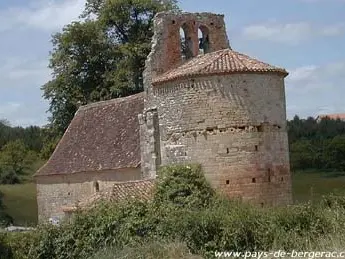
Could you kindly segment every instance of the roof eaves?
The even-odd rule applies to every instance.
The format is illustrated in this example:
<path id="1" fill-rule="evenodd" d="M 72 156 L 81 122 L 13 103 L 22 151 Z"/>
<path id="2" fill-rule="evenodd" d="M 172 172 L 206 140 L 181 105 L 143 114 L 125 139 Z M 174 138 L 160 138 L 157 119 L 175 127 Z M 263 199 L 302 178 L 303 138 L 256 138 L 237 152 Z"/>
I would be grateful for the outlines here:
<path id="1" fill-rule="evenodd" d="M 289 73 L 284 69 L 260 70 L 262 69 L 253 70 L 255 69 L 251 70 L 245 69 L 247 70 L 239 70 L 218 72 L 206 73 L 208 74 L 202 73 L 197 73 L 185 74 L 181 76 L 175 76 L 168 78 L 163 78 L 159 80 L 153 80 L 152 84 L 153 86 L 157 86 L 170 82 L 177 80 L 181 80 L 197 78 L 203 77 L 214 76 L 218 76 L 236 74 L 240 74 L 244 73 L 251 74 L 275 74 L 282 75 L 285 77 L 289 75 Z"/>

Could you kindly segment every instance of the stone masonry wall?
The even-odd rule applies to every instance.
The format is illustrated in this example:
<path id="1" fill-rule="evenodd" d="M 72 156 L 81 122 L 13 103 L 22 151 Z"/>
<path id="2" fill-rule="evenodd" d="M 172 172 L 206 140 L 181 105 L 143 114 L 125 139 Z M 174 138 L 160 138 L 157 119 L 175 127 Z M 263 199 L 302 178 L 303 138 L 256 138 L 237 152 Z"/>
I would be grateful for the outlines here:
<path id="1" fill-rule="evenodd" d="M 156 109 L 150 109 L 152 110 L 147 110 L 142 114 L 138 116 L 140 128 L 140 137 L 141 159 L 141 167 L 143 175 L 143 179 L 151 179 L 155 178 L 158 167 L 161 163 L 160 144 L 159 124 L 158 117 L 158 113 Z"/>
<path id="2" fill-rule="evenodd" d="M 193 56 L 197 56 L 199 51 L 198 34 L 198 28 L 208 32 L 209 40 L 209 52 L 230 48 L 226 32 L 225 24 L 223 15 L 218 15 L 210 13 L 183 13 L 177 14 L 164 12 L 157 14 L 154 20 L 154 30 L 155 32 L 152 41 L 152 49 L 146 61 L 144 75 L 144 86 L 147 96 L 145 100 L 145 107 L 148 109 L 154 108 L 149 101 L 152 100 L 152 90 L 151 86 L 152 78 L 169 70 L 180 66 L 183 62 L 181 54 L 180 28 L 184 29 L 187 35 L 186 35 L 192 47 Z"/>
<path id="3" fill-rule="evenodd" d="M 135 180 L 141 180 L 141 175 L 140 168 L 129 168 L 127 169 L 98 172 L 88 172 L 63 175 L 37 176 L 36 181 L 37 194 L 38 212 L 38 220 L 40 224 L 52 217 L 64 218 L 64 213 L 62 209 L 63 206 L 74 206 L 78 202 L 83 200 L 89 197 L 96 192 L 95 186 L 95 182 L 98 182 L 99 187 L 99 191 L 106 188 L 110 187 L 117 182 Z"/>
<path id="4" fill-rule="evenodd" d="M 191 162 L 202 163 L 207 178 L 216 189 L 225 193 L 230 197 L 241 197 L 245 200 L 253 201 L 264 204 L 283 204 L 291 202 L 291 186 L 286 119 L 284 77 L 272 74 L 234 74 L 226 76 L 215 76 L 170 82 L 154 88 L 152 104 L 156 106 L 158 111 L 160 128 L 162 164 Z"/>

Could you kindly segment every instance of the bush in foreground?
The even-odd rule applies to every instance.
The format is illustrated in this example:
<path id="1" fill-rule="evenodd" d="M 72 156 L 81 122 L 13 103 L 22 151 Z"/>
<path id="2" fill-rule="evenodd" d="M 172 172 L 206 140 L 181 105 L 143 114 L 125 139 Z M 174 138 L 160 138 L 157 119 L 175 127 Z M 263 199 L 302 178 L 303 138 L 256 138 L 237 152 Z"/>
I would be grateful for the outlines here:
<path id="1" fill-rule="evenodd" d="M 202 259 L 202 257 L 196 255 L 192 255 L 188 249 L 184 244 L 172 242 L 162 242 L 153 241 L 144 243 L 134 247 L 125 247 L 121 249 L 109 248 L 103 249 L 89 259 L 122 259 L 126 258 L 135 259 L 158 259 L 156 258 L 163 259 Z"/>
<path id="2" fill-rule="evenodd" d="M 322 247 L 331 250 L 331 240 L 337 240 L 337 247 L 344 247 L 345 225 L 345 216 L 344 197 L 327 197 L 319 204 L 309 204 L 280 208 L 261 208 L 225 199 L 214 193 L 207 183 L 199 166 L 175 166 L 164 168 L 155 188 L 154 198 L 152 202 L 132 201 L 114 204 L 102 204 L 90 210 L 77 213 L 70 224 L 64 224 L 59 227 L 43 226 L 35 232 L 27 234 L 33 237 L 15 236 L 8 235 L 5 242 L 16 254 L 11 258 L 35 258 L 70 259 L 87 258 L 99 251 L 98 255 L 105 251 L 114 251 L 116 255 L 121 256 L 132 255 L 128 258 L 138 258 L 137 253 L 141 251 L 149 256 L 141 258 L 150 258 L 156 255 L 154 251 L 145 250 L 145 246 L 152 247 L 157 246 L 157 253 L 167 253 L 167 257 L 161 258 L 171 258 L 176 253 L 200 255 L 206 258 L 212 258 L 215 251 L 264 251 L 284 249 L 289 250 L 295 249 L 306 251 Z M 151 240 L 160 240 L 156 242 Z"/>

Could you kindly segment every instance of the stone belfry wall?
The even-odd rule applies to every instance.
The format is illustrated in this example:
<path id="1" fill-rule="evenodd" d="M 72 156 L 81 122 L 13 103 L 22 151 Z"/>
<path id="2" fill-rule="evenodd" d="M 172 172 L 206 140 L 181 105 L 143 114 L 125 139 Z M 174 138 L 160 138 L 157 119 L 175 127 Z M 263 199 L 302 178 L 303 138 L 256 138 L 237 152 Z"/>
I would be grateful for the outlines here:
<path id="1" fill-rule="evenodd" d="M 199 51 L 199 45 L 198 30 L 200 29 L 203 33 L 203 34 L 208 36 L 208 52 L 212 52 L 223 49 L 230 48 L 229 42 L 226 31 L 224 19 L 224 15 L 220 15 L 211 13 L 179 13 L 163 12 L 157 14 L 154 20 L 154 35 L 152 41 L 152 49 L 146 61 L 146 67 L 144 73 L 144 87 L 147 94 L 145 101 L 145 107 L 149 109 L 155 106 L 153 97 L 152 96 L 152 78 L 153 78 L 169 70 L 179 67 L 184 61 L 181 55 L 181 41 L 180 30 L 181 28 L 185 31 L 186 42 L 192 53 L 192 57 L 190 58 L 197 56 Z"/>

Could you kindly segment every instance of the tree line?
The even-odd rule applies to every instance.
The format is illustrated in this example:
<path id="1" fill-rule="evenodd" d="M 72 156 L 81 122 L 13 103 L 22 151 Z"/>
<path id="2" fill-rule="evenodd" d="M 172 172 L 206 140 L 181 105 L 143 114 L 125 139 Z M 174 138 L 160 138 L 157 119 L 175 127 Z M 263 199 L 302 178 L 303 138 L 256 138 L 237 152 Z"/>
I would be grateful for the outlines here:
<path id="1" fill-rule="evenodd" d="M 324 118 L 319 121 L 312 117 L 308 117 L 307 119 L 301 119 L 296 115 L 292 120 L 288 121 L 288 127 L 291 169 L 295 171 L 298 170 L 312 169 L 345 171 L 345 122 L 339 119 L 336 120 L 328 118 Z"/>
<path id="2" fill-rule="evenodd" d="M 32 174 L 31 170 L 34 163 L 41 158 L 42 151 L 44 151 L 44 140 L 43 135 L 44 129 L 38 126 L 20 127 L 13 127 L 5 120 L 1 120 L 0 123 L 0 184 L 13 184 L 21 182 L 28 174 L 29 178 Z"/>

